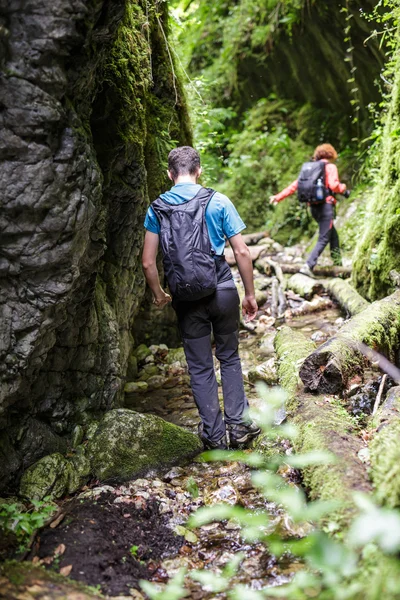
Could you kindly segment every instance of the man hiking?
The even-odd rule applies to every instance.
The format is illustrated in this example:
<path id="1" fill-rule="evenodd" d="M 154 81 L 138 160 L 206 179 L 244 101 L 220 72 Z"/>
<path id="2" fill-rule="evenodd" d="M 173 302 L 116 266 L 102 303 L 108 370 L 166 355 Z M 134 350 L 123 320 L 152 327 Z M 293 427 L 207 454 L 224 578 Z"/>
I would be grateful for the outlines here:
<path id="1" fill-rule="evenodd" d="M 201 419 L 199 434 L 206 449 L 223 449 L 245 445 L 260 433 L 258 426 L 247 419 L 248 401 L 244 391 L 242 371 L 238 352 L 240 307 L 239 296 L 229 267 L 224 258 L 225 237 L 230 241 L 245 289 L 242 310 L 248 321 L 255 318 L 258 308 L 255 298 L 252 259 L 240 232 L 246 227 L 231 201 L 226 196 L 197 184 L 202 171 L 198 152 L 188 145 L 171 150 L 168 159 L 168 175 L 173 184 L 171 190 L 161 195 L 148 209 L 144 223 L 146 230 L 142 260 L 146 280 L 153 294 L 153 303 L 160 308 L 171 301 L 171 296 L 162 289 L 156 264 L 157 250 L 160 242 L 163 253 L 165 271 L 172 297 L 172 305 L 176 312 L 190 375 L 193 394 Z M 213 361 L 211 337 L 213 331 L 217 357 L 220 362 L 224 405 L 224 419 L 219 405 L 218 390 Z"/>
<path id="2" fill-rule="evenodd" d="M 307 202 L 311 207 L 311 213 L 319 226 L 319 235 L 317 243 L 308 258 L 305 264 L 301 267 L 300 272 L 313 278 L 313 270 L 320 255 L 328 243 L 330 244 L 330 252 L 334 264 L 338 266 L 342 265 L 338 234 L 334 224 L 336 199 L 333 194 L 338 193 L 349 196 L 350 192 L 346 190 L 346 185 L 340 182 L 337 168 L 334 162 L 337 158 L 337 152 L 331 144 L 321 144 L 314 150 L 313 163 L 304 163 L 299 178 L 278 194 L 270 197 L 270 203 L 276 204 L 298 191 L 300 202 Z"/>

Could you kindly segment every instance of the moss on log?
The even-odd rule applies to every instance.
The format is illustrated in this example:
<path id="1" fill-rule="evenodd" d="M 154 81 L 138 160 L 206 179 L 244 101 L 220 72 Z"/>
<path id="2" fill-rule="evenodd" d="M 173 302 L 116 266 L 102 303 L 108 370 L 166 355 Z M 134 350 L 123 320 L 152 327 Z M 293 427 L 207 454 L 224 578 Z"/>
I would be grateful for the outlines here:
<path id="1" fill-rule="evenodd" d="M 360 342 L 383 354 L 390 360 L 394 361 L 395 353 L 398 348 L 400 332 L 400 290 L 390 296 L 380 301 L 375 302 L 349 320 L 339 331 L 338 335 L 332 338 L 313 352 L 306 358 L 300 370 L 300 376 L 307 389 L 313 392 L 335 394 L 341 392 L 346 386 L 350 378 L 360 370 L 365 360 L 359 350 Z"/>
<path id="2" fill-rule="evenodd" d="M 370 444 L 371 470 L 371 476 L 376 492 L 376 497 L 378 501 L 392 508 L 400 507 L 400 447 L 399 443 L 400 435 L 400 387 L 395 387 L 390 390 L 383 406 L 378 412 L 373 421 L 373 425 L 377 428 L 377 432 L 374 436 Z"/>
<path id="3" fill-rule="evenodd" d="M 301 382 L 299 378 L 299 365 L 316 347 L 315 343 L 306 338 L 302 333 L 289 327 L 285 326 L 279 330 L 274 339 L 274 346 L 278 359 L 278 367 L 277 369 L 280 385 L 285 389 L 289 396 L 286 409 L 291 414 L 296 408 L 296 392 L 298 387 Z"/>
<path id="4" fill-rule="evenodd" d="M 361 312 L 369 306 L 369 302 L 362 297 L 355 289 L 355 288 L 346 281 L 339 278 L 326 280 L 323 284 L 325 288 L 336 301 L 338 302 L 342 309 L 346 311 L 347 315 L 352 316 Z"/>
<path id="5" fill-rule="evenodd" d="M 350 277 L 352 272 L 351 268 L 347 267 L 326 266 L 322 266 L 316 265 L 313 270 L 313 273 L 318 276 L 325 277 L 339 277 L 346 278 Z M 288 274 L 292 274 L 299 273 L 302 264 L 288 264 L 280 263 L 281 268 L 283 273 Z"/>
<path id="6" fill-rule="evenodd" d="M 300 273 L 296 273 L 289 279 L 287 283 L 287 287 L 295 292 L 307 300 L 311 299 L 315 294 L 320 294 L 323 290 L 323 286 L 321 282 L 311 278 L 306 275 Z"/>
<path id="7" fill-rule="evenodd" d="M 311 499 L 338 499 L 341 504 L 334 516 L 343 527 L 347 525 L 355 509 L 352 498 L 354 490 L 368 492 L 371 488 L 365 466 L 357 457 L 359 451 L 364 445 L 358 434 L 357 427 L 353 419 L 337 401 L 326 401 L 324 397 L 305 394 L 299 381 L 299 365 L 309 351 L 310 347 L 315 347 L 303 334 L 284 326 L 277 334 L 274 343 L 279 362 L 278 371 L 280 383 L 289 395 L 288 408 L 292 415 L 292 421 L 298 427 L 299 433 L 293 444 L 297 453 L 325 450 L 336 455 L 337 460 L 334 464 L 311 466 L 303 469 L 303 480 Z"/>

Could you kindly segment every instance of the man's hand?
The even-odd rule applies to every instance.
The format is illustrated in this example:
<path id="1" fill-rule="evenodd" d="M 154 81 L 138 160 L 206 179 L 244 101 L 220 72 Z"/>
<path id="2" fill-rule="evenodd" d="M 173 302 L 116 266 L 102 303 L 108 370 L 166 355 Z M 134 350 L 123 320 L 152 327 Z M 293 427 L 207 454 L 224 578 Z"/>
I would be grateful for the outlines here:
<path id="1" fill-rule="evenodd" d="M 159 292 L 153 296 L 153 304 L 155 304 L 157 308 L 162 308 L 166 305 L 172 301 L 171 296 L 164 291 L 164 290 L 160 289 L 160 292 Z"/>
<path id="2" fill-rule="evenodd" d="M 242 312 L 245 318 L 245 321 L 248 322 L 255 318 L 258 310 L 258 306 L 255 297 L 252 295 L 245 295 L 242 304 Z"/>
<path id="3" fill-rule="evenodd" d="M 274 204 L 274 205 L 278 204 L 278 201 L 276 200 L 276 196 L 272 195 L 273 196 L 270 196 L 269 200 L 270 204 Z"/>

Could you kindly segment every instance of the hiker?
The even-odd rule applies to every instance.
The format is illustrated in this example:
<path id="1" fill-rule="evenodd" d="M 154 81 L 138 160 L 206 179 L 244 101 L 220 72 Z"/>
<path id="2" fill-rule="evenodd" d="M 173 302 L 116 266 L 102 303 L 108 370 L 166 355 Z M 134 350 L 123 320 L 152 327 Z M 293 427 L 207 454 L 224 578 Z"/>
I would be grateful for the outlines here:
<path id="1" fill-rule="evenodd" d="M 315 149 L 312 162 L 303 163 L 299 178 L 278 194 L 270 197 L 270 203 L 277 204 L 297 191 L 300 202 L 304 202 L 311 206 L 311 214 L 318 224 L 319 228 L 319 235 L 317 243 L 308 258 L 305 264 L 301 267 L 300 272 L 313 278 L 313 270 L 320 255 L 328 243 L 330 244 L 330 252 L 334 265 L 338 266 L 342 265 L 338 234 L 334 224 L 336 199 L 333 194 L 338 193 L 348 198 L 351 192 L 346 189 L 346 184 L 339 182 L 338 170 L 334 162 L 337 158 L 337 152 L 331 144 L 322 144 Z"/>
<path id="2" fill-rule="evenodd" d="M 227 238 L 233 250 L 245 290 L 242 311 L 247 321 L 255 318 L 258 308 L 255 298 L 252 259 L 240 232 L 246 227 L 231 201 L 226 196 L 197 184 L 202 171 L 198 152 L 193 147 L 183 146 L 171 151 L 168 158 L 168 175 L 174 186 L 152 203 L 147 212 L 144 225 L 146 229 L 142 261 L 146 280 L 153 294 L 153 303 L 160 308 L 172 301 L 176 313 L 190 375 L 193 394 L 201 419 L 198 432 L 206 449 L 223 449 L 245 445 L 260 433 L 259 427 L 247 418 L 248 402 L 244 390 L 242 371 L 238 350 L 239 337 L 240 299 L 230 269 L 224 257 L 225 238 Z M 218 390 L 213 361 L 211 337 L 213 331 L 217 357 L 220 362 L 224 405 L 224 419 L 219 405 Z M 163 252 L 164 271 L 170 288 L 171 296 L 161 288 L 156 262 L 159 241 Z"/>

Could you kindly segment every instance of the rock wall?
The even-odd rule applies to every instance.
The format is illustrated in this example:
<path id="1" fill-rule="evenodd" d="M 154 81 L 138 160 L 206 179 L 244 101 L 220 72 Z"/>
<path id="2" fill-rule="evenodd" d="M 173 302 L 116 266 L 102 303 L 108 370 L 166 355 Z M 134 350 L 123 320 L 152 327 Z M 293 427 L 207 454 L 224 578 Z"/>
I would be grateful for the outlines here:
<path id="1" fill-rule="evenodd" d="M 21 471 L 49 452 L 66 450 L 74 424 L 88 424 L 97 414 L 117 405 L 132 339 L 131 327 L 145 288 L 139 260 L 143 233 L 142 223 L 146 207 L 165 183 L 164 173 L 167 153 L 176 141 L 189 144 L 191 137 L 185 106 L 166 43 L 167 30 L 166 5 L 155 0 L 51 0 L 0 0 L 0 47 L 1 55 L 0 96 L 0 185 L 2 202 L 0 227 L 0 491 L 13 486 Z"/>

